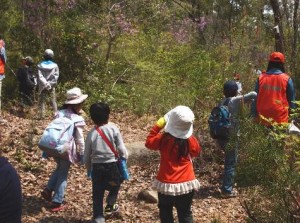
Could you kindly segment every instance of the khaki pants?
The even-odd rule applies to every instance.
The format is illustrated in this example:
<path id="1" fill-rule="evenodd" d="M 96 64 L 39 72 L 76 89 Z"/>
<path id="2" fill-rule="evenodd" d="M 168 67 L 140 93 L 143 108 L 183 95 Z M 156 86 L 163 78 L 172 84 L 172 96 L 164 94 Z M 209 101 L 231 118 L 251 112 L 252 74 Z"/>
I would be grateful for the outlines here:
<path id="1" fill-rule="evenodd" d="M 42 91 L 39 96 L 39 118 L 44 118 L 45 112 L 45 105 L 49 98 L 50 98 L 54 114 L 53 115 L 57 112 L 57 108 L 56 97 L 55 88 L 50 89 L 49 91 L 45 89 L 43 90 Z"/>

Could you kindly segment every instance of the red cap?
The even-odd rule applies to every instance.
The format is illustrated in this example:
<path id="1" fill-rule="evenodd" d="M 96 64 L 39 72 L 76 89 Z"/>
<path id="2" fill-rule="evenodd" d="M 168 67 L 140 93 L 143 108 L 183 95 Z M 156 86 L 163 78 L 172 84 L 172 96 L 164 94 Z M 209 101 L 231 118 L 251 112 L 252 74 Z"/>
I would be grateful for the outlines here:
<path id="1" fill-rule="evenodd" d="M 280 52 L 273 52 L 270 56 L 269 61 L 274 62 L 279 62 L 284 63 L 285 61 L 285 56 Z"/>

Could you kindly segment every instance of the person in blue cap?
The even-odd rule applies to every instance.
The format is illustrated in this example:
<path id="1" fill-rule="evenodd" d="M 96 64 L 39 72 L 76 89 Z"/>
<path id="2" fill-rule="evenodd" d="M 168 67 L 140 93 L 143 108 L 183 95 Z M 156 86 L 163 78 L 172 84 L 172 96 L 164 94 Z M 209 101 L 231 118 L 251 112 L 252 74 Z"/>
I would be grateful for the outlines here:
<path id="1" fill-rule="evenodd" d="M 238 86 L 234 80 L 226 81 L 223 87 L 223 91 L 224 97 L 220 103 L 222 105 L 226 104 L 231 115 L 231 124 L 230 133 L 229 139 L 217 139 L 216 142 L 217 146 L 221 148 L 224 152 L 225 157 L 224 168 L 224 174 L 221 189 L 221 195 L 224 197 L 233 197 L 237 196 L 237 191 L 233 189 L 234 181 L 235 171 L 237 160 L 237 151 L 239 146 L 238 139 L 240 134 L 239 129 L 239 122 L 238 118 L 243 105 L 243 103 L 248 103 L 252 102 L 256 98 L 257 94 L 256 92 L 252 91 L 244 95 L 238 95 Z M 234 138 L 236 140 L 233 146 L 229 147 L 228 143 L 230 138 Z"/>

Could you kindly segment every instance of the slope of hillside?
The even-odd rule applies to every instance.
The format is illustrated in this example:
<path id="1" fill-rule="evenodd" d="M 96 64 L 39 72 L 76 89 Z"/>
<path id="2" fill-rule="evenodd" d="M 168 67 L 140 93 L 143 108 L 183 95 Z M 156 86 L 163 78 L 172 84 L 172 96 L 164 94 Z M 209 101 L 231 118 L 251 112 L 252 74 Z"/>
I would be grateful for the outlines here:
<path id="1" fill-rule="evenodd" d="M 0 147 L 4 156 L 8 157 L 19 173 L 21 180 L 24 200 L 23 205 L 23 223 L 48 222 L 62 223 L 69 222 L 90 222 L 92 214 L 91 181 L 87 180 L 85 168 L 79 165 L 73 165 L 70 172 L 66 194 L 66 200 L 69 207 L 62 212 L 54 213 L 49 212 L 45 207 L 45 202 L 40 196 L 40 192 L 55 166 L 53 159 L 41 160 L 41 153 L 36 144 L 39 137 L 45 127 L 50 120 L 37 120 L 33 118 L 23 118 L 13 110 L 9 112 L 3 112 L 3 118 L 8 122 L 0 123 L 1 133 Z M 151 182 L 156 173 L 159 162 L 159 154 L 146 150 L 143 145 L 147 132 L 155 121 L 155 117 L 144 117 L 140 118 L 132 115 L 120 112 L 112 115 L 111 120 L 119 125 L 125 141 L 130 153 L 130 157 L 128 162 L 131 175 L 131 179 L 122 185 L 118 201 L 120 207 L 120 211 L 117 215 L 109 216 L 106 222 L 139 222 L 143 223 L 150 222 L 159 222 L 157 204 L 151 204 L 138 200 L 137 196 L 140 191 L 151 187 Z M 208 153 L 212 153 L 213 146 L 207 138 L 207 141 L 202 142 L 204 155 L 203 158 L 196 161 L 198 165 L 195 164 L 197 175 L 202 185 L 201 190 L 196 194 L 193 206 L 194 221 L 203 223 L 216 222 L 245 222 L 245 213 L 240 204 L 239 198 L 222 199 L 219 194 L 218 190 L 222 168 L 221 161 L 222 154 L 218 154 L 217 158 L 212 159 Z M 92 128 L 92 123 L 88 122 L 86 130 Z M 25 115 L 33 117 L 34 111 L 31 115 Z"/>

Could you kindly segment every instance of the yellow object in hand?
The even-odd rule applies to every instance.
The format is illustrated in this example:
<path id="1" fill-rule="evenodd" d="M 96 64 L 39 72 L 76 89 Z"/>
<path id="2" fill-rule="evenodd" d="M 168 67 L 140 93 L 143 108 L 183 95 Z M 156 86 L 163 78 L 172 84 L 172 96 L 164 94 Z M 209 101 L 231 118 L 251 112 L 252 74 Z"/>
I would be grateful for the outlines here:
<path id="1" fill-rule="evenodd" d="M 163 128 L 165 126 L 166 122 L 165 118 L 163 117 L 161 117 L 156 123 L 157 126 L 161 128 Z"/>

